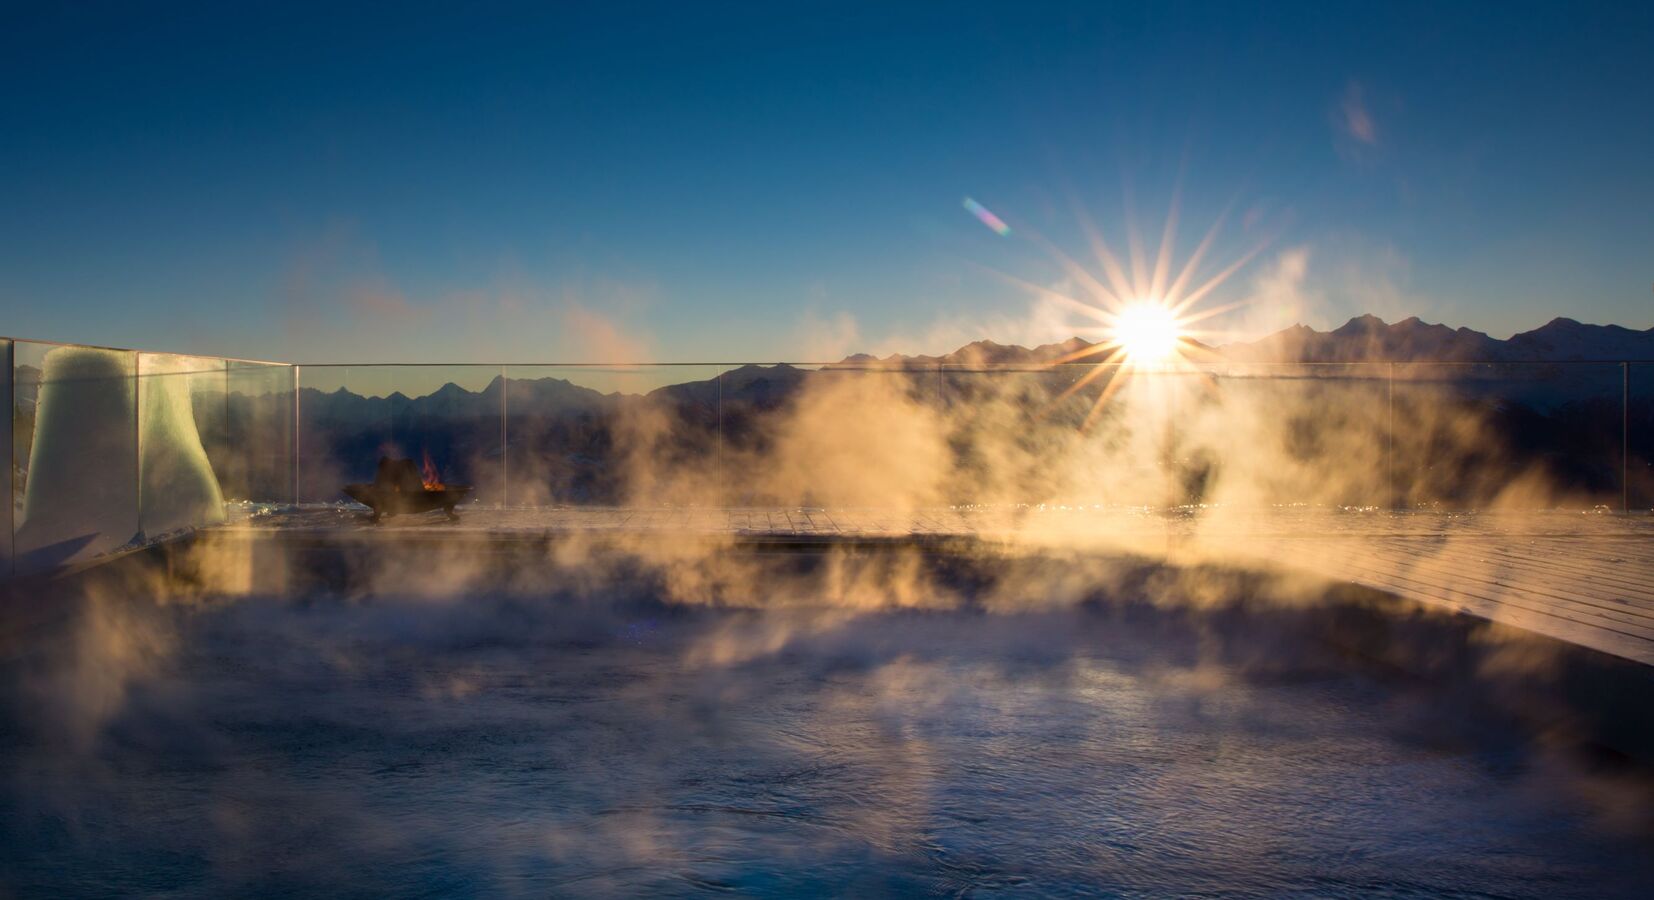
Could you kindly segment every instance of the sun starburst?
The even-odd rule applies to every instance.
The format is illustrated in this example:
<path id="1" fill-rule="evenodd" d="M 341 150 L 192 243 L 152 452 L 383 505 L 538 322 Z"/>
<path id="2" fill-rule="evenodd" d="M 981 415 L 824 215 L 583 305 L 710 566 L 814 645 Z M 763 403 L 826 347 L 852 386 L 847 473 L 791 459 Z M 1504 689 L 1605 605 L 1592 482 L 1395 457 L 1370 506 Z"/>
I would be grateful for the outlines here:
<path id="1" fill-rule="evenodd" d="M 1136 364 L 1164 363 L 1176 354 L 1183 337 L 1182 325 L 1170 309 L 1152 300 L 1139 300 L 1125 306 L 1115 314 L 1111 332 L 1112 340 L 1119 345 L 1127 361 Z"/>
<path id="2" fill-rule="evenodd" d="M 1174 266 L 1173 256 L 1177 233 L 1179 197 L 1175 191 L 1151 266 L 1138 230 L 1128 222 L 1128 260 L 1124 265 L 1091 219 L 1078 207 L 1074 210 L 1096 260 L 1095 270 L 1074 260 L 1050 241 L 1028 228 L 1021 232 L 1046 250 L 1061 266 L 1073 291 L 1044 288 L 1016 278 L 1010 280 L 1086 318 L 1076 331 L 1088 344 L 1049 363 L 1053 366 L 1089 364 L 1088 370 L 1053 401 L 1060 402 L 1104 378 L 1108 379 L 1084 422 L 1087 427 L 1116 393 L 1138 372 L 1190 370 L 1196 363 L 1219 359 L 1208 344 L 1229 336 L 1227 332 L 1213 329 L 1208 321 L 1243 306 L 1245 300 L 1211 305 L 1213 294 L 1268 246 L 1269 238 L 1259 239 L 1232 261 L 1214 271 L 1201 267 L 1226 223 L 1227 211 L 1219 215 L 1181 266 Z"/>

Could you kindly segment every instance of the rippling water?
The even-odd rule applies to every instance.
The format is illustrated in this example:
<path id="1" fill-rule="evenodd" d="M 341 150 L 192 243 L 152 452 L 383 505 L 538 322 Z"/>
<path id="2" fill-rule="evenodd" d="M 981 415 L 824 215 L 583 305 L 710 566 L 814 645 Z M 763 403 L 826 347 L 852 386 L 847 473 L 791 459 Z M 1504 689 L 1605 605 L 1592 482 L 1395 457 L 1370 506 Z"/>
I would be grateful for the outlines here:
<path id="1" fill-rule="evenodd" d="M 99 613 L 75 635 L 73 661 L 13 673 L 4 743 L 0 880 L 17 894 L 330 895 L 944 894 L 1336 894 L 1554 896 L 1632 895 L 1650 882 L 1646 835 L 1612 829 L 1600 802 L 1615 793 L 1410 685 L 1381 681 L 1301 648 L 1290 664 L 1258 667 L 1213 658 L 1200 628 L 1087 609 L 1039 613 L 744 611 L 677 608 L 637 601 L 551 603 L 479 598 L 447 603 L 379 599 L 370 603 L 246 601 L 201 608 Z"/>

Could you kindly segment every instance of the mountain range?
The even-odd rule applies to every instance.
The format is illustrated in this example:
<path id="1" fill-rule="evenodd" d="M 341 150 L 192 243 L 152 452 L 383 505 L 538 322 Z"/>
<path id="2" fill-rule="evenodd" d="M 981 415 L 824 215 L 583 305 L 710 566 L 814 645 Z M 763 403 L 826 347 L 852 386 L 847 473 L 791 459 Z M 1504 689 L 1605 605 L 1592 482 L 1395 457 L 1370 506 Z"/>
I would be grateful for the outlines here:
<path id="1" fill-rule="evenodd" d="M 1615 325 L 1594 325 L 1559 316 L 1542 327 L 1501 340 L 1468 328 L 1427 323 L 1414 316 L 1391 324 L 1371 314 L 1356 317 L 1326 333 L 1298 324 L 1255 341 L 1231 343 L 1215 347 L 1193 342 L 1197 357 L 1244 362 L 1499 362 L 1654 361 L 1654 328 L 1639 331 Z M 928 368 L 939 366 L 994 366 L 1047 364 L 1095 345 L 1077 337 L 1066 341 L 1029 348 L 986 340 L 974 342 L 942 356 L 909 356 L 897 354 L 882 358 L 860 353 L 843 359 L 836 367 Z"/>
<path id="2" fill-rule="evenodd" d="M 854 355 L 820 368 L 782 364 L 737 366 L 711 378 L 662 386 L 644 394 L 603 392 L 558 377 L 494 379 L 478 391 L 447 384 L 430 394 L 374 396 L 303 388 L 299 397 L 300 453 L 312 463 L 303 467 L 299 495 L 306 500 L 334 500 L 340 483 L 371 478 L 376 460 L 385 453 L 431 454 L 447 480 L 476 485 L 485 503 L 500 489 L 500 463 L 509 447 L 513 497 L 528 489 L 561 503 L 615 503 L 627 496 L 625 468 L 615 463 L 643 435 L 654 435 L 650 453 L 690 461 L 725 447 L 752 450 L 770 440 L 769 415 L 782 411 L 809 386 L 847 370 L 880 370 L 910 374 L 914 399 L 949 409 L 971 410 L 998 382 L 959 371 L 979 366 L 1030 372 L 1095 345 L 1076 339 L 1029 348 L 980 340 L 941 356 Z M 1647 394 L 1645 370 L 1654 372 L 1654 332 L 1583 324 L 1565 317 L 1504 340 L 1411 318 L 1394 323 L 1362 315 L 1327 333 L 1298 325 L 1255 341 L 1206 348 L 1194 357 L 1249 362 L 1457 362 L 1536 363 L 1514 369 L 1447 366 L 1408 376 L 1419 380 L 1399 395 L 1405 405 L 1427 402 L 1441 410 L 1476 416 L 1488 432 L 1502 435 L 1500 458 L 1477 459 L 1478 470 L 1513 477 L 1525 466 L 1542 465 L 1555 483 L 1605 495 L 1620 488 L 1627 471 L 1620 464 L 1623 447 L 1654 447 L 1654 399 Z M 261 399 L 230 397 L 230 422 L 291 421 L 292 409 L 276 396 Z M 1074 373 L 1057 373 L 1055 378 L 1007 381 L 1015 403 L 1039 403 L 1025 391 L 1059 390 Z M 249 492 L 284 489 L 290 468 L 250 474 Z M 1636 360 L 1647 364 L 1628 380 L 1616 363 Z M 1645 480 L 1638 462 L 1630 473 Z"/>
<path id="3" fill-rule="evenodd" d="M 674 410 L 687 419 L 715 421 L 721 413 L 736 416 L 780 407 L 818 373 L 808 368 L 779 364 L 738 366 L 712 378 L 664 386 L 643 395 L 606 393 L 556 377 L 496 379 L 477 392 L 450 383 L 427 395 L 411 397 L 399 392 L 380 397 L 359 395 L 342 388 L 328 393 L 307 387 L 301 390 L 302 430 L 308 434 L 352 434 L 381 430 L 392 422 L 487 420 L 500 416 L 502 385 L 508 392 L 505 405 L 514 427 L 559 427 L 576 418 L 602 418 L 642 402 Z M 1504 341 L 1467 328 L 1455 329 L 1410 318 L 1392 324 L 1364 314 L 1326 333 L 1299 324 L 1255 341 L 1200 348 L 1192 357 L 1241 362 L 1501 362 L 1520 363 L 1654 361 L 1654 329 L 1637 331 L 1617 326 L 1587 325 L 1564 317 Z M 980 367 L 1041 367 L 1095 345 L 1073 337 L 1066 341 L 1029 348 L 981 340 L 940 356 L 894 354 L 881 358 L 859 353 L 822 368 L 827 371 L 872 369 L 918 372 Z M 1509 390 L 1522 392 L 1528 402 L 1556 406 L 1584 388 L 1585 369 L 1561 379 L 1515 377 Z M 1588 378 L 1590 391 L 1603 390 L 1603 378 Z M 1616 391 L 1620 380 L 1616 371 L 1611 380 Z"/>

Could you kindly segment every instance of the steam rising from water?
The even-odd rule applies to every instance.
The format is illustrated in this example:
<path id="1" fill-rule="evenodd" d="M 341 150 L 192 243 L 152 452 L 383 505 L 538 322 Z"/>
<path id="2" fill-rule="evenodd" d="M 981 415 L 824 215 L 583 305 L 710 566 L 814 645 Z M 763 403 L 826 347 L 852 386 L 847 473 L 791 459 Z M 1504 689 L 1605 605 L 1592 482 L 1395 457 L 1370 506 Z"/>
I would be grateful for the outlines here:
<path id="1" fill-rule="evenodd" d="M 1275 505 L 1469 508 L 1488 511 L 1588 508 L 1604 499 L 1601 489 L 1555 467 L 1558 457 L 1515 448 L 1493 417 L 1498 406 L 1467 400 L 1465 385 L 1440 381 L 1441 371 L 1404 367 L 1393 381 L 1388 366 L 1343 368 L 1237 366 L 1224 369 L 1107 376 L 1091 388 L 1066 396 L 1073 383 L 1095 372 L 1090 366 L 1064 366 L 1042 371 L 873 370 L 815 372 L 780 407 L 757 409 L 732 396 L 721 403 L 726 420 L 740 416 L 741 428 L 710 429 L 699 416 L 659 398 L 619 412 L 610 431 L 615 501 L 630 506 L 845 506 L 908 510 L 954 504 L 1007 508 L 1043 504 L 1253 509 Z M 1097 419 L 1089 419 L 1099 391 L 1112 394 Z M 523 502 L 567 502 L 554 491 Z M 514 463 L 534 472 L 533 458 Z"/>
<path id="2" fill-rule="evenodd" d="M 340 589 L 298 586 L 327 565 L 300 547 L 289 557 L 234 542 L 207 543 L 165 577 L 86 584 L 81 614 L 9 664 L 1 871 L 16 889 L 89 894 L 136 890 L 199 894 L 483 892 L 626 895 L 736 889 L 760 894 L 966 892 L 1488 892 L 1515 896 L 1630 895 L 1645 882 L 1647 786 L 1631 772 L 1594 772 L 1460 698 L 1354 666 L 1327 637 L 1317 589 L 1210 568 L 1170 569 L 1075 551 L 956 555 L 847 546 L 818 556 L 744 550 L 722 540 L 654 542 L 638 536 L 549 543 L 541 556 L 501 559 L 500 548 L 454 541 L 397 549 L 395 542 L 332 562 Z"/>
<path id="3" fill-rule="evenodd" d="M 165 889 L 184 893 L 453 892 L 693 893 L 720 887 L 759 892 L 955 893 L 994 887 L 1039 892 L 1380 892 L 1631 895 L 1647 877 L 1635 848 L 1648 837 L 1646 776 L 1637 768 L 1594 769 L 1470 700 L 1350 663 L 1333 616 L 1323 586 L 1208 566 L 1165 567 L 1135 559 L 1013 543 L 967 553 L 936 553 L 917 544 L 796 554 L 622 534 L 506 548 L 462 541 L 324 552 L 298 544 L 208 541 L 164 570 L 83 581 L 83 596 L 40 596 L 80 607 L 9 662 L 3 866 L 14 888 L 62 893 Z M 1489 664 L 1527 672 L 1551 662 L 1501 652 Z"/>

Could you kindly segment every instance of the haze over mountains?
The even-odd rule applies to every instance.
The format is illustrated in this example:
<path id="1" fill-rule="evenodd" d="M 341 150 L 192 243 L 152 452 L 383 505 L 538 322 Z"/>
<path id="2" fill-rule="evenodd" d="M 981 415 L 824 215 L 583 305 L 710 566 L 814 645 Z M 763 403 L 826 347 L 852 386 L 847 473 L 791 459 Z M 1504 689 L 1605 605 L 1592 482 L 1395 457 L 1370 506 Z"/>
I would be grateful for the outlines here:
<path id="1" fill-rule="evenodd" d="M 1093 345 L 1075 338 L 1031 348 L 979 340 L 942 356 L 854 355 L 819 368 L 783 364 L 740 366 L 707 378 L 659 387 L 645 394 L 600 391 L 559 374 L 542 377 L 496 377 L 477 390 L 450 383 L 428 393 L 396 391 L 380 396 L 302 386 L 294 409 L 293 394 L 195 391 L 196 414 L 209 453 L 234 461 L 236 496 L 286 496 L 292 482 L 291 456 L 283 449 L 297 432 L 301 456 L 333 464 L 307 466 L 299 494 L 305 499 L 335 500 L 339 484 L 370 477 L 379 455 L 431 453 L 455 481 L 485 485 L 505 441 L 516 459 L 538 461 L 539 470 L 513 469 L 560 501 L 611 502 L 624 495 L 615 461 L 636 442 L 639 423 L 650 423 L 684 459 L 707 454 L 711 447 L 752 445 L 772 438 L 778 422 L 816 387 L 831 390 L 836 371 L 884 371 L 899 375 L 894 390 L 929 411 L 967 411 L 1004 393 L 1007 403 L 1033 409 L 1080 377 L 1077 370 L 1049 371 L 1047 365 Z M 1425 323 L 1414 317 L 1392 324 L 1366 314 L 1326 333 L 1300 325 L 1252 341 L 1195 349 L 1195 361 L 1251 363 L 1459 362 L 1534 363 L 1515 367 L 1431 367 L 1409 374 L 1438 410 L 1470 411 L 1502 440 L 1513 459 L 1590 460 L 1595 467 L 1564 475 L 1567 483 L 1602 489 L 1624 473 L 1602 460 L 1617 459 L 1624 440 L 1632 447 L 1654 446 L 1654 331 L 1584 324 L 1564 317 L 1502 341 L 1472 329 Z M 27 447 L 39 388 L 39 369 L 20 365 L 14 373 L 14 437 Z M 1625 373 L 1614 363 L 1642 362 Z M 1007 370 L 1003 378 L 971 370 Z M 1595 361 L 1602 365 L 1553 365 Z M 1090 386 L 1099 391 L 1109 375 Z"/>
<path id="2" fill-rule="evenodd" d="M 740 366 L 707 378 L 659 387 L 645 394 L 601 391 L 562 376 L 495 378 L 477 390 L 450 383 L 428 393 L 394 391 L 382 396 L 302 386 L 296 399 L 289 393 L 222 392 L 212 380 L 192 392 L 197 423 L 216 471 L 230 473 L 224 489 L 233 497 L 291 497 L 294 449 L 304 460 L 298 495 L 305 500 L 337 500 L 339 484 L 370 478 L 381 454 L 433 455 L 448 480 L 477 485 L 485 501 L 500 489 L 499 464 L 509 447 L 513 490 L 532 488 L 553 502 L 612 503 L 628 496 L 621 461 L 643 440 L 656 452 L 692 461 L 726 448 L 750 451 L 774 439 L 805 398 L 829 395 L 863 378 L 835 379 L 847 370 L 897 374 L 881 397 L 906 398 L 918 415 L 957 415 L 967 437 L 973 412 L 988 407 L 1022 412 L 1041 409 L 1081 375 L 1043 367 L 1091 344 L 1077 339 L 1030 348 L 979 340 L 942 356 L 851 356 L 819 369 L 784 364 Z M 1536 366 L 1428 367 L 1397 399 L 1426 406 L 1434 420 L 1477 421 L 1485 435 L 1495 435 L 1509 465 L 1543 464 L 1558 483 L 1593 491 L 1615 489 L 1627 475 L 1622 449 L 1654 447 L 1654 332 L 1586 324 L 1563 318 L 1505 340 L 1409 318 L 1394 324 L 1364 315 L 1326 333 L 1298 325 L 1255 341 L 1204 348 L 1196 357 L 1241 362 L 1506 362 Z M 21 365 L 14 374 L 14 480 L 26 475 L 40 372 Z M 1347 384 L 1335 368 L 1324 386 L 1286 385 L 1280 398 L 1322 391 L 1360 396 L 1364 375 L 1354 371 Z M 1632 460 L 1639 491 L 1654 489 L 1654 467 Z M 827 415 L 829 431 L 859 411 L 846 406 Z M 1227 387 L 1232 398 L 1252 395 L 1244 378 Z M 1013 415 L 1004 427 L 1023 430 L 1038 424 Z M 1089 386 L 1100 391 L 1112 373 Z M 1620 361 L 1642 362 L 1622 372 Z"/>
<path id="3" fill-rule="evenodd" d="M 1539 328 L 1502 340 L 1468 328 L 1426 323 L 1414 316 L 1392 324 L 1372 315 L 1362 315 L 1327 333 L 1300 324 L 1254 341 L 1210 347 L 1196 342 L 1196 355 L 1239 362 L 1403 362 L 1446 361 L 1525 362 L 1654 360 L 1654 328 L 1638 331 L 1615 325 L 1592 325 L 1560 317 Z M 943 356 L 907 356 L 896 354 L 880 359 L 864 353 L 847 357 L 838 366 L 922 367 L 940 365 L 1005 365 L 1049 363 L 1093 344 L 1078 337 L 1067 341 L 1030 348 L 979 340 Z"/>
<path id="4" fill-rule="evenodd" d="M 1300 324 L 1255 341 L 1208 347 L 1200 344 L 1191 356 L 1203 361 L 1268 362 L 1549 362 L 1654 360 L 1654 328 L 1638 331 L 1615 325 L 1591 325 L 1560 317 L 1539 328 L 1501 340 L 1478 331 L 1422 322 L 1416 317 L 1389 324 L 1372 315 L 1362 315 L 1327 333 Z M 305 418 L 324 428 L 347 428 L 400 415 L 443 418 L 498 414 L 502 379 L 496 378 L 480 391 L 470 391 L 451 383 L 428 395 L 411 398 L 399 392 L 383 397 L 362 396 L 343 389 L 325 393 L 308 387 L 301 392 Z M 782 364 L 773 366 L 745 365 L 724 372 L 720 377 L 665 386 L 644 396 L 682 408 L 709 408 L 733 401 L 765 408 L 781 404 L 814 374 L 808 369 Z M 881 358 L 859 353 L 824 367 L 829 370 L 876 369 L 925 371 L 945 368 L 1043 366 L 1092 345 L 1078 337 L 1030 348 L 981 340 L 940 356 L 894 354 Z M 513 418 L 604 414 L 637 395 L 603 392 L 556 377 L 510 379 L 507 405 Z"/>
<path id="5" fill-rule="evenodd" d="M 1592 325 L 1561 316 L 1538 328 L 1502 340 L 1468 328 L 1427 323 L 1414 316 L 1391 324 L 1368 313 L 1326 333 L 1298 324 L 1255 341 L 1209 346 L 1194 341 L 1193 358 L 1206 361 L 1265 362 L 1607 362 L 1654 361 L 1654 328 L 1640 331 L 1616 325 Z M 980 339 L 941 356 L 892 354 L 881 358 L 866 353 L 854 354 L 826 368 L 933 368 L 937 366 L 997 366 L 1044 365 L 1095 345 L 1076 336 L 1065 341 L 1029 348 Z M 608 395 L 558 379 L 529 379 L 512 379 L 514 394 L 519 384 L 529 405 L 596 410 Z M 723 374 L 723 390 L 762 391 L 794 382 L 807 370 L 786 366 L 744 365 Z M 652 392 L 684 400 L 714 400 L 718 379 L 667 386 Z M 479 395 L 450 383 L 422 399 L 437 407 L 459 405 Z M 19 398 L 31 403 L 39 383 L 39 368 L 21 365 L 13 376 Z M 492 385 L 479 394 L 486 396 L 498 386 Z M 386 399 L 410 399 L 396 393 Z"/>
<path id="6" fill-rule="evenodd" d="M 677 460 L 706 459 L 723 449 L 752 451 L 776 439 L 806 399 L 859 390 L 850 382 L 834 384 L 838 372 L 886 372 L 898 375 L 879 397 L 907 398 L 916 414 L 959 415 L 965 441 L 975 410 L 1010 410 L 1013 430 L 1038 427 L 1018 416 L 1054 400 L 1079 374 L 1047 369 L 1048 364 L 1092 345 L 1076 339 L 1030 348 L 979 340 L 942 356 L 854 355 L 820 368 L 782 364 L 740 366 L 711 377 L 656 388 L 646 394 L 599 391 L 563 376 L 494 378 L 478 391 L 450 384 L 423 396 L 365 396 L 345 390 L 301 389 L 298 406 L 304 456 L 333 462 L 333 466 L 307 466 L 300 492 L 302 499 L 334 500 L 340 483 L 369 478 L 382 453 L 432 454 L 449 480 L 478 485 L 485 502 L 491 495 L 506 443 L 511 453 L 513 492 L 531 486 L 553 502 L 614 503 L 628 495 L 621 463 L 639 446 Z M 1640 371 L 1654 372 L 1654 331 L 1590 325 L 1563 318 L 1506 340 L 1410 318 L 1394 324 L 1363 315 L 1327 333 L 1298 325 L 1255 341 L 1205 348 L 1192 357 L 1217 362 L 1490 362 L 1538 364 L 1513 368 L 1444 366 L 1406 375 L 1416 381 L 1397 396 L 1416 419 L 1427 408 L 1429 421 L 1476 421 L 1485 435 L 1498 435 L 1502 477 L 1541 463 L 1556 482 L 1592 492 L 1616 488 L 1623 473 L 1617 462 L 1623 438 L 1636 447 L 1653 445 L 1654 414 L 1645 375 L 1633 374 L 1627 396 L 1618 361 L 1649 361 Z M 1347 382 L 1331 369 L 1327 385 L 1288 384 L 1274 401 L 1283 421 L 1294 421 L 1292 400 L 1326 391 L 1360 397 L 1372 370 Z M 856 411 L 834 407 L 825 424 L 830 432 Z M 1254 394 L 1244 378 L 1225 393 L 1237 402 Z M 231 398 L 231 419 L 259 416 L 237 411 L 252 398 Z M 1474 472 L 1493 472 L 1493 463 L 1478 456 Z M 1555 365 L 1573 361 L 1603 363 L 1598 366 Z M 986 367 L 1006 376 L 978 373 Z"/>

